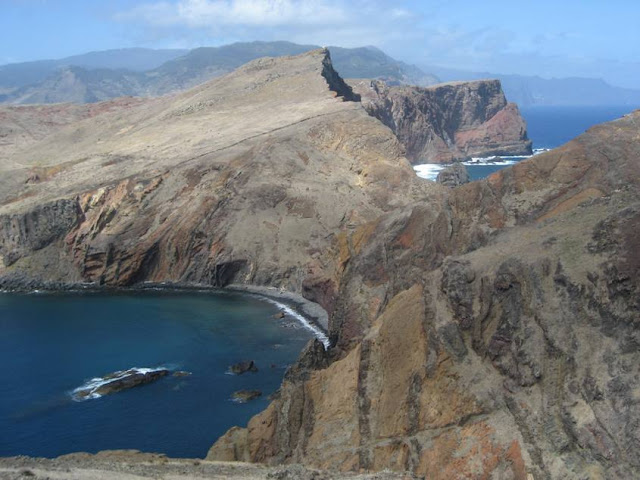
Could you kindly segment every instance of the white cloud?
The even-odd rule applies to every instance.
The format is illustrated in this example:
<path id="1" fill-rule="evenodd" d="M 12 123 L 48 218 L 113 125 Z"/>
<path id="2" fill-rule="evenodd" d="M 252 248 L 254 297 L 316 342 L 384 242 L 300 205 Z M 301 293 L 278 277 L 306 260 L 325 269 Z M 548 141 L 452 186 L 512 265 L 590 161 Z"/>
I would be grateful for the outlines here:
<path id="1" fill-rule="evenodd" d="M 351 47 L 367 45 L 374 45 L 382 48 L 394 41 L 411 39 L 419 29 L 415 28 L 421 17 L 413 11 L 399 7 L 397 3 L 384 0 L 160 0 L 146 3 L 115 15 L 115 19 L 139 27 L 129 30 L 129 35 L 145 37 L 156 45 L 162 36 L 166 45 L 178 43 L 198 43 L 212 45 L 237 41 L 266 40 L 288 40 L 300 43 Z"/>
<path id="2" fill-rule="evenodd" d="M 618 84 L 635 85 L 637 81 L 632 74 L 640 68 L 637 64 L 619 64 L 597 58 L 586 48 L 575 49 L 582 39 L 562 28 L 523 29 L 497 19 L 459 19 L 457 13 L 462 5 L 452 5 L 453 0 L 392 1 L 388 0 L 145 0 L 148 2 L 116 15 L 116 19 L 133 27 L 125 29 L 127 35 L 137 39 L 134 43 L 166 47 L 177 45 L 187 47 L 220 45 L 240 41 L 269 40 L 288 40 L 296 43 L 350 47 L 374 45 L 398 59 L 423 65 L 437 65 L 470 70 L 528 74 L 537 73 L 548 76 L 603 76 Z M 587 59 L 581 62 L 577 54 L 583 51 Z"/>
<path id="3" fill-rule="evenodd" d="M 176 3 L 162 2 L 144 4 L 118 16 L 119 19 L 142 20 L 152 25 L 161 26 L 185 26 L 193 28 L 213 28 L 227 26 L 267 27 L 276 27 L 302 25 L 323 25 L 343 22 L 347 17 L 345 10 L 341 5 L 332 2 L 320 0 L 181 0 Z"/>

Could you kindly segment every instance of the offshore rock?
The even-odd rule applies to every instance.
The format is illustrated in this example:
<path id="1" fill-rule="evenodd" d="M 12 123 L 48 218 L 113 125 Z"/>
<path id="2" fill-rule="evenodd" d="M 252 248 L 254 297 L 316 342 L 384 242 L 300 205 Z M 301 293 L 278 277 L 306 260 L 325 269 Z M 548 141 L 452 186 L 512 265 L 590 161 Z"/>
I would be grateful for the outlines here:
<path id="1" fill-rule="evenodd" d="M 527 137 L 526 124 L 515 104 L 508 103 L 498 80 L 483 80 L 468 82 L 455 82 L 439 84 L 429 87 L 399 86 L 388 86 L 384 82 L 367 80 L 361 81 L 355 80 L 351 82 L 355 92 L 361 96 L 363 104 L 369 113 L 391 128 L 405 148 L 407 157 L 413 163 L 447 163 L 472 157 L 485 157 L 499 155 L 528 155 L 532 153 L 531 142 Z"/>
<path id="2" fill-rule="evenodd" d="M 133 368 L 125 371 L 118 371 L 99 378 L 95 378 L 73 391 L 73 398 L 77 400 L 81 400 L 97 398 L 153 382 L 170 374 L 169 370 L 164 369 Z"/>
<path id="3" fill-rule="evenodd" d="M 245 361 L 234 364 L 229 367 L 229 372 L 236 375 L 240 375 L 247 372 L 257 372 L 258 370 L 257 366 L 255 365 L 254 361 L 250 360 L 251 361 Z"/>
<path id="4" fill-rule="evenodd" d="M 262 392 L 258 390 L 240 390 L 232 393 L 232 399 L 239 403 L 246 403 L 259 397 L 262 395 Z"/>

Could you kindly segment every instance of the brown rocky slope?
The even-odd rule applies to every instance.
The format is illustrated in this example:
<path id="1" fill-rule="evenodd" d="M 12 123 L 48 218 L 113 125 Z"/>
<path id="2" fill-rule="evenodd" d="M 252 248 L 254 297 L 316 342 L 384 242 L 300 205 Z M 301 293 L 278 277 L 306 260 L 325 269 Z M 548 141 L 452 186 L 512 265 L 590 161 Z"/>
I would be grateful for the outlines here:
<path id="1" fill-rule="evenodd" d="M 179 281 L 222 285 L 233 282 L 284 286 L 298 292 L 305 290 L 330 305 L 335 294 L 333 257 L 324 253 L 336 247 L 335 232 L 351 229 L 413 199 L 440 195 L 440 187 L 416 179 L 393 133 L 365 112 L 345 83 L 332 69 L 327 51 L 321 50 L 299 56 L 253 61 L 232 74 L 177 96 L 159 99 L 78 122 L 13 155 L 0 176 L 0 250 L 6 274 L 17 271 L 55 281 L 85 281 L 124 286 L 140 281 Z"/>
<path id="2" fill-rule="evenodd" d="M 21 278 L 127 285 L 146 280 L 197 282 L 218 285 L 234 282 L 286 287 L 322 304 L 329 311 L 332 348 L 326 353 L 320 343 L 309 344 L 297 365 L 288 372 L 277 399 L 244 429 L 231 429 L 212 449 L 208 458 L 290 463 L 342 470 L 407 470 L 432 478 L 624 478 L 638 477 L 639 416 L 638 249 L 640 161 L 639 113 L 592 130 L 564 147 L 453 190 L 415 177 L 394 134 L 363 109 L 331 67 L 326 52 L 318 51 L 297 57 L 254 61 L 230 75 L 181 95 L 81 121 L 12 156 L 0 175 L 0 286 Z M 32 177 L 38 167 L 48 174 Z"/>
<path id="3" fill-rule="evenodd" d="M 498 80 L 484 80 L 438 84 L 430 87 L 400 86 L 388 86 L 383 81 L 369 80 L 350 80 L 351 84 L 356 92 L 361 95 L 363 104 L 370 113 L 392 129 L 406 149 L 407 158 L 413 163 L 449 163 L 474 157 L 485 157 L 499 155 L 531 155 L 531 141 L 527 139 L 526 125 L 515 104 L 507 102 Z"/>
<path id="4" fill-rule="evenodd" d="M 637 257 L 640 220 L 640 111 L 619 120 L 593 129 L 565 146 L 457 189 L 438 207 L 423 201 L 387 214 L 353 233 L 341 260 L 345 268 L 330 327 L 336 347 L 325 354 L 319 346 L 304 353 L 306 369 L 290 371 L 275 401 L 243 429 L 231 429 L 211 450 L 209 457 L 267 462 L 302 461 L 311 465 L 349 470 L 390 468 L 413 471 L 430 479 L 477 478 L 639 478 L 640 462 L 635 453 L 640 445 L 640 314 L 640 265 Z"/>

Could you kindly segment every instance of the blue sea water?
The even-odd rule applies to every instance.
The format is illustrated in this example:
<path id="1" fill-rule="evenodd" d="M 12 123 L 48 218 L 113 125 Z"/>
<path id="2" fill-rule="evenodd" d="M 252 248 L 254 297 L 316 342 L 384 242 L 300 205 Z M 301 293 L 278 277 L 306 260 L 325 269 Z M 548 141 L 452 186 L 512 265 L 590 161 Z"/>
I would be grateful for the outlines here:
<path id="1" fill-rule="evenodd" d="M 625 106 L 583 106 L 577 107 L 569 106 L 533 106 L 519 109 L 527 124 L 528 134 L 533 143 L 533 148 L 539 152 L 560 146 L 583 133 L 592 126 L 619 118 L 635 109 L 633 107 Z M 476 180 L 484 178 L 493 173 L 528 157 L 504 157 L 496 161 L 492 159 L 475 159 L 471 162 L 465 162 L 471 179 Z M 444 167 L 441 165 L 425 164 L 413 166 L 418 175 L 435 181 L 438 172 Z"/>
<path id="2" fill-rule="evenodd" d="M 293 318 L 274 319 L 279 307 L 256 296 L 228 292 L 193 293 L 164 291 L 99 294 L 0 294 L 0 456 L 23 455 L 51 457 L 78 451 L 94 452 L 106 449 L 132 449 L 164 453 L 176 457 L 203 457 L 212 443 L 232 425 L 245 425 L 249 418 L 266 407 L 269 395 L 279 387 L 286 367 L 293 362 L 313 334 Z M 89 379 L 133 367 L 159 367 L 192 372 L 192 376 L 163 378 L 153 383 L 99 398 L 79 402 L 72 399 L 70 393 Z M 236 376 L 226 373 L 230 364 L 244 360 L 254 360 L 260 371 Z M 231 393 L 241 389 L 258 389 L 264 396 L 245 404 L 230 401 Z"/>

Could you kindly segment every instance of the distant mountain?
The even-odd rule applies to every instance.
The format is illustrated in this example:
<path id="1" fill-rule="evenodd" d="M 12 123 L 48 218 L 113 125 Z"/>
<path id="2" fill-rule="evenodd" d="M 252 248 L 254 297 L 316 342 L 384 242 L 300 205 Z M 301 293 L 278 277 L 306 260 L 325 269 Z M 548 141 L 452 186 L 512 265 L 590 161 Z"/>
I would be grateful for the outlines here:
<path id="1" fill-rule="evenodd" d="M 271 42 L 256 42 L 246 43 L 236 43 L 219 47 L 203 47 L 194 49 L 183 55 L 165 63 L 157 68 L 146 73 L 145 80 L 145 95 L 158 95 L 177 90 L 187 89 L 211 79 L 229 72 L 246 63 L 257 58 L 270 56 L 275 57 L 300 54 L 319 47 L 312 45 L 300 45 L 285 41 Z"/>
<path id="2" fill-rule="evenodd" d="M 95 52 L 65 59 L 0 66 L 0 103 L 45 103 L 72 102 L 76 103 L 95 102 L 126 95 L 139 96 L 155 96 L 189 88 L 226 73 L 254 59 L 267 56 L 297 55 L 320 47 L 313 45 L 302 45 L 282 41 L 239 43 L 217 47 L 202 47 L 190 51 L 130 49 Z M 393 59 L 375 47 L 352 48 L 329 47 L 335 69 L 345 78 L 381 78 L 392 84 L 413 84 L 426 86 L 438 83 L 438 79 L 414 66 Z"/>
<path id="3" fill-rule="evenodd" d="M 19 88 L 38 83 L 55 74 L 57 70 L 66 67 L 73 66 L 91 69 L 125 69 L 133 71 L 145 71 L 153 69 L 175 58 L 186 54 L 189 50 L 169 49 L 159 50 L 139 48 L 129 48 L 94 52 L 53 60 L 44 60 L 0 65 L 0 90 L 5 90 Z"/>
<path id="4" fill-rule="evenodd" d="M 492 78 L 496 78 L 501 81 L 504 92 L 509 100 L 523 106 L 553 106 L 628 105 L 634 107 L 640 107 L 640 90 L 627 89 L 613 86 L 600 79 L 584 78 L 577 77 L 545 79 L 538 76 L 507 75 L 484 72 L 473 72 L 432 66 L 425 67 L 445 81 L 462 80 L 474 80 Z"/>
<path id="5" fill-rule="evenodd" d="M 389 84 L 408 84 L 422 86 L 428 86 L 441 82 L 436 76 L 426 73 L 416 66 L 407 64 L 390 57 L 376 47 L 368 46 L 369 47 L 353 48 L 329 47 L 334 66 L 343 78 L 376 78 L 384 80 Z"/>
<path id="6" fill-rule="evenodd" d="M 28 86 L 16 89 L 10 94 L 5 96 L 4 103 L 23 104 L 44 104 L 69 102 L 76 103 L 92 103 L 123 96 L 138 96 L 143 88 L 144 80 L 141 73 L 124 70 L 98 69 L 89 69 L 73 66 L 59 68 L 55 73 L 34 86 Z M 1 94 L 0 101 L 4 101 Z"/>

